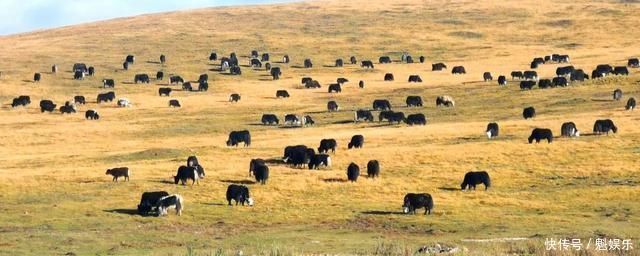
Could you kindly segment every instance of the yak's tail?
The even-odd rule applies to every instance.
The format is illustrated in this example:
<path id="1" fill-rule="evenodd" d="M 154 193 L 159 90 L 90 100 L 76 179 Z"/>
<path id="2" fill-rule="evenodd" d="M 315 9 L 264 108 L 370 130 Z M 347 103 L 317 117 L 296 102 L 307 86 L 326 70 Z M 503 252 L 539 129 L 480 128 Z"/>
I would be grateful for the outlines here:
<path id="1" fill-rule="evenodd" d="M 183 203 L 184 205 L 183 199 L 180 195 L 176 194 L 175 193 L 176 199 L 176 214 L 180 217 L 183 209 Z"/>

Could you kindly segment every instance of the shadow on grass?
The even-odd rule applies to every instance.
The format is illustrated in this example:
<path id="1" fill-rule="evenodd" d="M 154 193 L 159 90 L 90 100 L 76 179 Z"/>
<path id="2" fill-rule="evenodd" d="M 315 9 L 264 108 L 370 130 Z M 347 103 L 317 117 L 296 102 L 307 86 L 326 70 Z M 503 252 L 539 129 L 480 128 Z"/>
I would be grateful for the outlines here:
<path id="1" fill-rule="evenodd" d="M 280 158 L 273 158 L 264 160 L 266 162 L 264 163 L 271 164 L 285 164 L 285 162 Z"/>
<path id="2" fill-rule="evenodd" d="M 450 191 L 460 191 L 460 188 L 450 187 L 438 187 L 439 190 Z"/>
<path id="3" fill-rule="evenodd" d="M 139 215 L 137 209 L 112 209 L 110 210 L 102 210 L 105 212 L 121 214 L 132 215 Z"/>
<path id="4" fill-rule="evenodd" d="M 202 203 L 203 205 L 214 206 L 225 206 L 228 204 L 220 203 Z"/>
<path id="5" fill-rule="evenodd" d="M 219 181 L 224 183 L 241 184 L 246 185 L 257 184 L 255 183 L 257 182 L 245 179 L 243 180 L 219 180 Z"/>
<path id="6" fill-rule="evenodd" d="M 325 182 L 332 183 L 346 183 L 347 181 L 346 179 L 342 178 L 327 178 L 322 180 Z"/>
<path id="7" fill-rule="evenodd" d="M 375 210 L 371 211 L 365 211 L 361 212 L 362 214 L 371 215 L 403 215 L 405 214 L 401 212 L 383 211 L 378 211 Z"/>
<path id="8" fill-rule="evenodd" d="M 335 121 L 330 124 L 345 124 L 354 123 L 354 121 L 352 120 L 342 120 L 338 121 Z M 321 113 L 325 113 L 326 111 L 324 112 L 318 112 Z"/>
<path id="9" fill-rule="evenodd" d="M 600 102 L 613 102 L 616 100 L 610 99 L 591 99 L 591 101 Z"/>

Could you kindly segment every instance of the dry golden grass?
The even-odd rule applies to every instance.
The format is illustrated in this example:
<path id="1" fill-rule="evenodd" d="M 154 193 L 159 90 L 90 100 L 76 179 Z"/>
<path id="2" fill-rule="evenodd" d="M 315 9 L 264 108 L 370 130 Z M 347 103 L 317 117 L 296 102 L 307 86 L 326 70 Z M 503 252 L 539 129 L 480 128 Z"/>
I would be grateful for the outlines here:
<path id="1" fill-rule="evenodd" d="M 11 36 L 0 37 L 0 103 L 0 199 L 0 254 L 185 254 L 187 246 L 200 253 L 244 251 L 250 253 L 330 253 L 361 254 L 414 252 L 417 247 L 438 242 L 466 247 L 469 254 L 544 254 L 544 238 L 576 237 L 586 239 L 601 236 L 630 239 L 637 243 L 640 218 L 638 162 L 640 132 L 638 113 L 623 111 L 627 97 L 639 97 L 637 71 L 628 77 L 586 82 L 565 88 L 521 92 L 514 82 L 504 88 L 480 81 L 484 71 L 507 75 L 513 70 L 526 70 L 532 58 L 557 52 L 571 54 L 573 66 L 590 71 L 598 64 L 624 65 L 629 57 L 637 56 L 638 29 L 635 20 L 639 5 L 614 1 L 561 3 L 554 1 L 447 1 L 350 1 L 316 1 L 283 5 L 218 8 L 140 16 Z M 322 138 L 336 138 L 339 146 L 329 170 L 312 171 L 273 165 L 267 186 L 249 185 L 257 202 L 255 208 L 226 207 L 223 196 L 229 182 L 252 180 L 246 175 L 250 158 L 279 158 L 285 146 L 299 144 L 316 147 Z M 253 49 L 270 52 L 273 60 L 279 61 L 284 53 L 290 55 L 293 63 L 283 66 L 283 78 L 272 82 L 265 71 L 243 67 L 243 76 L 220 75 L 206 58 L 213 48 L 220 56 L 233 52 L 245 57 Z M 210 90 L 205 93 L 174 92 L 171 97 L 181 100 L 181 110 L 167 107 L 168 98 L 156 96 L 160 81 L 147 85 L 128 84 L 136 73 L 154 74 L 157 70 L 178 74 L 191 81 L 205 71 L 210 77 Z M 389 98 L 398 111 L 427 114 L 430 123 L 424 127 L 349 123 L 356 108 L 368 108 L 376 98 Z M 551 144 L 526 145 L 526 139 L 533 127 L 550 127 L 558 136 L 561 123 L 572 120 L 585 133 L 600 118 L 612 118 L 621 130 L 616 135 L 558 139 Z M 164 190 L 183 195 L 187 203 L 182 217 L 148 218 L 132 215 L 142 191 Z M 377 62 L 379 56 L 388 55 L 397 60 L 403 50 L 427 58 L 426 64 L 376 64 L 374 71 L 347 64 L 344 68 L 323 67 L 352 55 Z M 258 125 L 262 113 L 311 113 L 318 124 L 311 128 L 285 129 Z M 206 179 L 196 186 L 178 186 L 168 183 L 178 166 L 195 153 L 208 171 Z M 437 206 L 430 217 L 399 215 L 402 198 L 406 192 L 431 192 Z M 352 161 L 364 167 L 369 159 L 378 159 L 383 167 L 380 179 L 350 183 L 324 181 L 345 178 L 346 166 Z M 60 104 L 76 95 L 85 95 L 89 102 L 75 115 L 41 114 L 37 107 L 40 99 L 51 99 Z M 489 191 L 463 192 L 457 190 L 465 172 L 474 169 L 488 170 L 494 185 Z M 111 104 L 95 105 L 95 94 L 103 92 L 101 80 L 107 77 L 117 79 L 116 96 L 132 99 L 133 108 L 121 109 Z M 224 143 L 229 130 L 250 129 L 254 141 L 250 148 L 227 148 Z M 98 76 L 74 82 L 68 69 L 77 61 L 95 66 Z M 124 165 L 132 168 L 131 182 L 112 183 L 104 169 Z M 430 71 L 430 63 L 443 61 L 450 67 L 464 64 L 469 74 L 460 76 Z M 526 236 L 530 241 L 482 244 L 460 240 Z M 458 105 L 452 109 L 434 108 L 436 95 L 453 95 Z M 350 79 L 340 94 L 326 94 L 326 85 L 341 76 Z M 501 137 L 488 141 L 483 132 L 489 121 L 500 122 Z M 421 95 L 426 102 L 425 108 L 403 108 L 407 95 Z M 10 109 L 11 98 L 31 94 L 32 104 L 26 108 Z M 353 134 L 365 135 L 365 148 L 347 151 L 346 145 Z M 325 87 L 317 90 L 300 89 L 300 77 L 311 76 Z M 62 69 L 57 75 L 46 74 L 38 85 L 30 82 L 34 72 L 47 72 L 54 63 Z M 521 120 L 522 107 L 535 105 L 539 116 L 532 120 Z M 100 121 L 84 121 L 84 109 L 95 108 L 102 114 Z M 125 55 L 135 54 L 137 62 L 128 72 L 120 70 Z M 326 114 L 326 101 L 336 99 L 343 111 Z M 616 87 L 626 94 L 621 102 L 605 101 Z M 544 77 L 552 77 L 558 65 L 544 65 L 537 70 Z M 409 74 L 420 74 L 424 84 L 405 83 Z M 290 99 L 274 99 L 277 89 L 288 89 Z M 314 69 L 297 68 L 305 58 L 313 58 Z M 226 102 L 229 94 L 236 92 L 243 96 L 239 103 Z M 396 82 L 382 82 L 385 72 L 394 72 Z M 161 53 L 168 57 L 165 66 L 154 63 Z M 359 80 L 366 81 L 366 89 L 356 88 Z M 240 58 L 241 66 L 248 63 L 247 57 Z"/>

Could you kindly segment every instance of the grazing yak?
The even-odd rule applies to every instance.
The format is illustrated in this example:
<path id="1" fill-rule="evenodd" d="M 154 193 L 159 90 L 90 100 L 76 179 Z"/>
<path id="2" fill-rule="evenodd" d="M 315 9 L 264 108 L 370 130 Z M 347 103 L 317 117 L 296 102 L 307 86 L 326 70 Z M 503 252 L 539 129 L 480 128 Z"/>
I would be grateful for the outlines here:
<path id="1" fill-rule="evenodd" d="M 297 115 L 293 114 L 286 114 L 284 118 L 284 125 L 300 125 L 301 123 L 301 122 Z"/>
<path id="2" fill-rule="evenodd" d="M 530 81 L 526 80 L 524 81 L 520 81 L 520 89 L 523 90 L 527 89 L 531 91 L 536 84 L 536 82 L 534 81 Z"/>
<path id="3" fill-rule="evenodd" d="M 365 60 L 361 62 L 361 67 L 366 68 L 372 68 L 373 70 L 374 66 L 374 65 L 372 61 L 368 60 Z"/>
<path id="4" fill-rule="evenodd" d="M 421 107 L 423 106 L 423 102 L 421 97 L 419 96 L 407 96 L 406 101 L 407 107 Z"/>
<path id="5" fill-rule="evenodd" d="M 493 81 L 493 78 L 490 72 L 484 72 L 483 75 L 483 79 L 485 82 L 489 81 Z"/>
<path id="6" fill-rule="evenodd" d="M 452 69 L 452 74 L 456 75 L 457 74 L 466 74 L 466 70 L 465 69 L 463 66 L 454 66 Z"/>
<path id="7" fill-rule="evenodd" d="M 419 62 L 422 63 L 424 63 L 426 59 L 424 56 L 420 56 L 419 58 Z"/>
<path id="8" fill-rule="evenodd" d="M 536 112 L 534 107 L 530 106 L 523 109 L 523 118 L 525 119 L 534 118 L 536 116 Z"/>
<path id="9" fill-rule="evenodd" d="M 364 88 L 365 86 L 364 82 L 365 81 L 361 80 L 359 82 L 359 88 Z"/>
<path id="10" fill-rule="evenodd" d="M 455 103 L 454 99 L 450 96 L 446 95 L 442 95 L 444 96 L 437 96 L 436 101 L 436 107 L 442 106 L 451 107 L 455 107 Z"/>
<path id="11" fill-rule="evenodd" d="M 150 83 L 150 79 L 148 75 L 146 74 L 136 74 L 134 77 L 134 83 Z"/>
<path id="12" fill-rule="evenodd" d="M 160 62 L 161 64 L 165 64 L 166 61 L 166 57 L 163 53 L 161 56 L 160 54 L 159 60 L 160 58 Z"/>
<path id="13" fill-rule="evenodd" d="M 75 71 L 74 74 L 73 79 L 76 80 L 83 80 L 85 77 L 85 73 L 81 71 Z"/>
<path id="14" fill-rule="evenodd" d="M 51 73 L 54 74 L 56 74 L 58 70 L 58 66 L 54 64 L 55 65 L 52 65 L 51 69 Z"/>
<path id="15" fill-rule="evenodd" d="M 314 80 L 310 77 L 302 77 L 301 82 L 301 84 L 305 84 L 309 81 L 310 81 Z"/>
<path id="16" fill-rule="evenodd" d="M 95 68 L 92 66 L 91 65 L 88 69 L 88 76 L 94 76 L 95 74 Z"/>
<path id="17" fill-rule="evenodd" d="M 279 124 L 279 120 L 277 116 L 274 114 L 263 114 L 262 118 L 261 119 L 261 123 L 264 125 L 277 125 Z"/>
<path id="18" fill-rule="evenodd" d="M 103 84 L 103 88 L 113 88 L 115 87 L 115 83 L 114 79 L 104 79 L 102 80 Z"/>
<path id="19" fill-rule="evenodd" d="M 518 80 L 524 79 L 524 76 L 522 71 L 512 71 L 511 74 L 512 80 L 513 80 L 520 79 Z"/>
<path id="20" fill-rule="evenodd" d="M 350 81 L 346 78 L 340 77 L 341 78 L 337 78 L 336 81 L 337 83 L 342 85 L 343 84 L 348 82 Z"/>
<path id="21" fill-rule="evenodd" d="M 621 75 L 628 76 L 629 72 L 627 68 L 628 67 L 622 66 L 616 66 L 612 72 L 615 75 Z"/>
<path id="22" fill-rule="evenodd" d="M 350 59 L 350 63 L 353 65 L 357 64 L 357 60 L 355 56 L 351 56 Z"/>
<path id="23" fill-rule="evenodd" d="M 237 147 L 240 142 L 244 142 L 244 147 L 249 147 L 251 143 L 251 139 L 250 132 L 247 130 L 243 130 L 241 131 L 232 131 L 229 135 L 227 142 L 226 140 L 226 145 L 229 146 L 235 146 Z"/>
<path id="24" fill-rule="evenodd" d="M 529 144 L 530 144 L 535 140 L 537 144 L 538 142 L 539 144 L 540 140 L 547 139 L 548 143 L 552 143 L 553 139 L 553 135 L 551 130 L 550 129 L 540 128 L 534 128 L 531 134 L 528 139 Z"/>
<path id="25" fill-rule="evenodd" d="M 208 91 L 209 86 L 207 81 L 200 81 L 198 87 L 198 91 Z"/>
<path id="26" fill-rule="evenodd" d="M 575 123 L 571 122 L 566 122 L 561 125 L 561 136 L 566 137 L 578 137 L 580 136 L 580 132 L 579 131 L 576 127 Z"/>
<path id="27" fill-rule="evenodd" d="M 83 105 L 86 104 L 86 100 L 84 96 L 78 95 L 76 96 L 74 96 L 74 102 L 75 104 L 79 104 Z"/>
<path id="28" fill-rule="evenodd" d="M 465 189 L 471 190 L 471 189 L 475 190 L 476 189 L 476 185 L 480 184 L 484 184 L 485 188 L 485 190 L 489 190 L 488 189 L 491 185 L 489 174 L 485 171 L 481 171 L 473 172 L 475 171 L 470 171 L 465 174 L 462 184 L 461 182 L 461 190 L 467 190 Z"/>
<path id="29" fill-rule="evenodd" d="M 493 122 L 492 122 L 488 124 L 486 130 L 486 134 L 489 139 L 499 136 L 499 126 L 497 123 Z"/>
<path id="30" fill-rule="evenodd" d="M 617 128 L 611 119 L 602 119 L 600 120 L 596 120 L 594 124 L 593 131 L 595 134 L 600 135 L 604 133 L 604 134 L 608 135 L 610 130 L 614 133 L 617 133 Z"/>
<path id="31" fill-rule="evenodd" d="M 216 52 L 212 52 L 211 54 L 210 52 L 209 59 L 211 61 L 216 61 L 218 57 Z"/>
<path id="32" fill-rule="evenodd" d="M 229 102 L 237 102 L 241 100 L 241 96 L 237 93 L 234 93 L 229 96 Z"/>
<path id="33" fill-rule="evenodd" d="M 585 79 L 589 79 L 588 75 L 584 73 L 585 72 L 581 69 L 577 69 L 573 71 L 570 76 L 570 81 L 584 81 Z"/>
<path id="34" fill-rule="evenodd" d="M 277 90 L 276 93 L 276 98 L 288 98 L 290 97 L 289 93 L 285 90 Z"/>
<path id="35" fill-rule="evenodd" d="M 310 162 L 310 158 L 315 154 L 314 150 L 303 145 L 298 145 L 294 146 L 287 146 L 284 150 L 283 162 L 284 162 L 295 167 L 302 167 Z"/>
<path id="36" fill-rule="evenodd" d="M 97 95 L 97 103 L 106 102 L 112 102 L 115 98 L 115 92 L 111 91 L 113 92 L 109 92 L 100 94 Z"/>
<path id="37" fill-rule="evenodd" d="M 356 182 L 360 174 L 360 169 L 358 165 L 352 162 L 351 162 L 347 169 L 347 176 L 348 180 L 352 182 Z"/>
<path id="38" fill-rule="evenodd" d="M 363 135 L 356 135 L 352 136 L 351 140 L 348 144 L 348 149 L 357 148 L 362 148 L 364 143 L 364 139 Z"/>
<path id="39" fill-rule="evenodd" d="M 169 193 L 165 191 L 155 191 L 151 192 L 144 192 L 142 195 L 140 202 L 137 207 L 138 213 L 143 216 L 151 215 L 149 214 L 155 209 L 157 212 L 157 206 L 160 199 L 164 197 L 169 196 Z"/>
<path id="40" fill-rule="evenodd" d="M 382 56 L 380 57 L 379 58 L 379 63 L 382 64 L 390 63 L 392 62 L 390 58 L 391 57 L 386 56 Z"/>
<path id="41" fill-rule="evenodd" d="M 632 68 L 636 68 L 640 67 L 640 60 L 637 58 L 632 58 L 628 60 L 627 66 Z"/>
<path id="42" fill-rule="evenodd" d="M 534 81 L 538 79 L 538 75 L 536 71 L 524 71 L 523 73 L 524 79 L 529 80 L 534 80 Z"/>
<path id="43" fill-rule="evenodd" d="M 572 72 L 576 71 L 575 70 L 574 66 L 565 66 L 561 67 L 558 67 L 555 72 L 558 77 L 563 77 L 570 76 Z"/>
<path id="44" fill-rule="evenodd" d="M 167 209 L 171 208 L 175 208 L 176 210 L 176 215 L 181 216 L 182 212 L 184 208 L 184 200 L 180 195 L 176 194 L 172 195 L 163 197 L 158 201 L 157 206 L 158 212 L 158 216 L 163 216 L 167 215 Z"/>
<path id="45" fill-rule="evenodd" d="M 335 67 L 343 67 L 343 60 L 341 59 L 336 59 L 335 62 Z"/>
<path id="46" fill-rule="evenodd" d="M 552 87 L 552 83 L 550 79 L 540 79 L 538 82 L 538 87 L 541 89 L 545 89 L 550 88 Z"/>
<path id="47" fill-rule="evenodd" d="M 422 81 L 421 77 L 418 75 L 410 75 L 408 79 L 408 83 L 409 82 L 421 83 Z"/>
<path id="48" fill-rule="evenodd" d="M 68 113 L 66 114 L 76 113 L 75 105 L 71 104 L 68 100 L 63 107 L 62 105 L 59 109 L 59 111 L 63 114 Z"/>
<path id="49" fill-rule="evenodd" d="M 336 101 L 329 101 L 327 104 L 327 108 L 329 112 L 332 112 L 339 111 L 339 106 Z"/>
<path id="50" fill-rule="evenodd" d="M 20 106 L 26 106 L 30 104 L 31 103 L 30 96 L 23 95 L 16 98 L 14 98 L 11 105 L 13 109 L 14 108 Z"/>
<path id="51" fill-rule="evenodd" d="M 416 214 L 416 210 L 421 208 L 425 208 L 424 215 L 430 214 L 434 206 L 433 200 L 431 195 L 427 193 L 409 193 L 404 196 L 402 208 L 403 208 L 403 213 L 407 214 L 411 213 Z"/>
<path id="52" fill-rule="evenodd" d="M 615 89 L 613 92 L 613 99 L 616 101 L 618 101 L 622 99 L 622 91 L 619 89 Z"/>
<path id="53" fill-rule="evenodd" d="M 188 167 L 192 167 L 199 166 L 200 165 L 197 157 L 195 156 L 189 156 L 187 159 L 187 165 Z"/>
<path id="54" fill-rule="evenodd" d="M 260 165 L 266 165 L 266 162 L 262 159 L 259 158 L 255 159 L 251 159 L 249 169 L 249 176 L 251 177 L 255 173 L 256 167 L 258 167 Z"/>
<path id="55" fill-rule="evenodd" d="M 230 66 L 229 71 L 230 71 L 229 74 L 234 75 L 241 75 L 242 73 L 240 66 L 234 65 L 232 66 Z"/>
<path id="56" fill-rule="evenodd" d="M 118 98 L 117 105 L 119 107 L 131 107 L 132 105 L 130 101 L 128 99 L 124 98 L 120 98 L 119 100 Z"/>
<path id="57" fill-rule="evenodd" d="M 184 79 L 180 76 L 174 75 L 176 76 L 170 76 L 170 83 L 173 84 L 182 84 L 184 83 Z"/>
<path id="58" fill-rule="evenodd" d="M 564 87 L 568 86 L 568 82 L 566 77 L 554 77 L 552 80 L 553 86 L 555 87 L 557 86 Z"/>
<path id="59" fill-rule="evenodd" d="M 49 112 L 53 112 L 55 109 L 57 105 L 50 100 L 42 100 L 41 99 L 40 104 L 41 113 L 44 113 L 45 111 Z"/>
<path id="60" fill-rule="evenodd" d="M 194 166 L 185 166 L 183 165 L 178 168 L 176 176 L 174 176 L 174 184 L 178 184 L 179 182 L 183 185 L 185 185 L 187 180 L 192 180 L 192 186 L 196 183 L 200 184 L 199 183 L 200 175 L 198 172 L 198 168 Z"/>
<path id="61" fill-rule="evenodd" d="M 253 167 L 253 169 L 249 171 L 252 172 L 256 181 L 262 185 L 265 185 L 269 177 L 269 169 L 267 165 L 263 162 L 256 161 L 255 163 L 254 161 L 252 166 L 250 163 L 250 168 Z"/>
<path id="62" fill-rule="evenodd" d="M 379 177 L 380 171 L 380 166 L 378 161 L 376 160 L 370 160 L 367 164 L 367 177 L 370 178 L 374 178 Z"/>
<path id="63" fill-rule="evenodd" d="M 406 123 L 409 125 L 426 125 L 427 121 L 425 115 L 421 113 L 416 113 L 418 114 L 411 114 L 406 117 Z"/>
<path id="64" fill-rule="evenodd" d="M 279 79 L 282 74 L 280 67 L 274 67 L 270 69 L 270 73 L 272 77 L 273 80 L 279 80 Z"/>
<path id="65" fill-rule="evenodd" d="M 447 66 L 443 63 L 433 63 L 432 66 L 432 71 L 441 71 L 447 69 Z"/>
<path id="66" fill-rule="evenodd" d="M 391 104 L 388 100 L 384 99 L 375 99 L 372 104 L 372 108 L 375 110 L 379 110 L 383 111 L 387 110 L 391 110 Z"/>
<path id="67" fill-rule="evenodd" d="M 384 76 L 384 81 L 394 81 L 394 75 L 391 73 L 386 73 Z"/>
<path id="68" fill-rule="evenodd" d="M 169 100 L 169 107 L 175 107 L 180 108 L 181 106 L 180 102 L 176 99 L 173 99 Z"/>
<path id="69" fill-rule="evenodd" d="M 99 120 L 100 117 L 98 112 L 96 110 L 90 109 L 85 112 L 85 118 L 89 120 Z"/>
<path id="70" fill-rule="evenodd" d="M 383 122 L 381 121 L 386 120 L 390 123 L 397 122 L 398 124 L 403 121 L 406 121 L 406 118 L 403 112 L 383 111 L 381 111 L 379 115 L 379 122 Z"/>
<path id="71" fill-rule="evenodd" d="M 41 74 L 39 73 L 35 73 L 33 79 L 33 81 L 37 83 L 38 82 L 40 82 L 41 78 Z"/>
<path id="72" fill-rule="evenodd" d="M 337 146 L 337 143 L 335 139 L 322 139 L 318 148 L 318 153 L 328 153 L 330 149 L 332 153 L 335 153 L 335 150 Z"/>
<path id="73" fill-rule="evenodd" d="M 229 206 L 232 206 L 231 201 L 232 200 L 236 201 L 236 206 L 240 203 L 244 207 L 245 203 L 249 206 L 253 206 L 254 202 L 254 201 L 250 196 L 249 190 L 246 186 L 242 185 L 241 185 L 232 184 L 228 186 L 226 193 L 226 197 Z"/>
<path id="74" fill-rule="evenodd" d="M 628 110 L 633 110 L 636 106 L 636 102 L 635 98 L 631 97 L 632 98 L 629 98 L 626 104 L 625 109 Z"/>
<path id="75" fill-rule="evenodd" d="M 257 68 L 261 68 L 262 66 L 262 62 L 258 59 L 252 58 L 254 59 L 251 59 L 249 63 L 251 67 Z"/>
<path id="76" fill-rule="evenodd" d="M 305 88 L 309 89 L 310 88 L 321 88 L 321 87 L 320 83 L 316 80 L 309 80 L 305 82 Z"/>
<path id="77" fill-rule="evenodd" d="M 164 78 L 164 72 L 162 71 L 158 71 L 156 74 L 156 80 L 163 80 Z"/>
<path id="78" fill-rule="evenodd" d="M 304 62 L 304 68 L 311 68 L 313 67 L 313 63 L 312 63 L 311 59 L 305 59 Z"/>
<path id="79" fill-rule="evenodd" d="M 500 75 L 498 78 L 498 85 L 502 86 L 506 86 L 507 84 L 507 80 L 505 76 L 504 75 Z"/>
<path id="80" fill-rule="evenodd" d="M 129 181 L 130 173 L 130 171 L 128 167 L 116 167 L 118 168 L 107 169 L 105 174 L 113 176 L 113 179 L 111 179 L 115 182 L 117 182 L 119 177 L 124 177 L 125 181 Z"/>
<path id="81" fill-rule="evenodd" d="M 312 154 L 309 159 L 308 168 L 311 170 L 316 170 L 320 168 L 321 166 L 325 166 L 327 168 L 331 167 L 331 158 L 329 155 L 325 154 Z"/>
<path id="82" fill-rule="evenodd" d="M 125 62 L 121 65 L 123 66 L 123 70 L 128 70 L 129 68 L 129 63 L 127 62 Z"/>
<path id="83" fill-rule="evenodd" d="M 330 84 L 328 87 L 328 93 L 337 92 L 335 93 L 340 93 L 342 91 L 341 88 L 340 84 L 336 83 L 337 84 Z"/>
<path id="84" fill-rule="evenodd" d="M 354 112 L 354 122 L 365 121 L 373 122 L 374 118 L 372 114 L 371 111 L 367 110 L 363 110 L 361 109 Z"/>
<path id="85" fill-rule="evenodd" d="M 125 59 L 125 62 L 132 64 L 134 64 L 135 60 L 135 56 L 131 55 L 127 55 Z"/>
<path id="86" fill-rule="evenodd" d="M 172 93 L 172 88 L 166 87 L 162 87 L 158 89 L 158 92 L 159 96 L 164 96 L 162 95 L 169 96 L 170 96 L 171 91 Z"/>

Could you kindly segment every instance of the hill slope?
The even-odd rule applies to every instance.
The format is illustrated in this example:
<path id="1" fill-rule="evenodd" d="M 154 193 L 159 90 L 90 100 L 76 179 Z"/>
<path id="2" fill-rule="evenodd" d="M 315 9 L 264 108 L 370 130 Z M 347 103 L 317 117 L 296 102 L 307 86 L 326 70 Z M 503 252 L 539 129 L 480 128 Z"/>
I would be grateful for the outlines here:
<path id="1" fill-rule="evenodd" d="M 483 72 L 507 75 L 513 70 L 527 70 L 532 58 L 555 53 L 570 54 L 571 64 L 590 73 L 597 64 L 625 65 L 627 59 L 639 55 L 636 41 L 640 33 L 634 21 L 639 5 L 615 1 L 558 3 L 554 1 L 454 1 L 443 3 L 428 1 L 316 1 L 278 5 L 217 8 L 139 16 L 11 36 L 0 37 L 0 116 L 0 198 L 0 253 L 41 254 L 73 252 L 79 254 L 184 254 L 189 246 L 199 253 L 244 251 L 248 253 L 381 253 L 400 254 L 435 242 L 465 247 L 473 254 L 544 253 L 544 238 L 639 238 L 638 163 L 640 132 L 637 113 L 624 111 L 624 104 L 629 97 L 639 97 L 637 69 L 628 77 L 616 77 L 545 90 L 520 91 L 515 80 L 505 87 L 481 80 Z M 267 185 L 254 184 L 246 172 L 251 158 L 278 159 L 285 146 L 303 144 L 314 148 L 322 138 L 335 138 L 339 143 L 331 168 L 315 171 L 273 164 Z M 387 125 L 381 122 L 352 124 L 353 110 L 371 107 L 373 99 L 388 98 L 397 111 L 426 114 L 430 122 L 425 126 Z M 621 130 L 615 135 L 557 139 L 551 144 L 528 145 L 526 139 L 534 127 L 548 127 L 558 136 L 561 123 L 572 120 L 583 133 L 589 133 L 595 119 L 612 118 Z M 187 92 L 174 85 L 171 97 L 181 100 L 182 109 L 168 108 L 168 98 L 157 96 L 158 87 L 168 87 L 167 79 L 146 85 L 132 84 L 134 73 L 154 74 L 159 70 L 195 81 L 202 72 L 210 75 L 209 92 Z M 141 192 L 159 190 L 182 194 L 187 203 L 182 217 L 146 218 L 134 214 Z M 171 181 L 176 169 L 195 153 L 208 171 L 198 186 L 175 186 Z M 260 126 L 261 114 L 312 114 L 317 125 L 302 129 Z M 402 197 L 409 192 L 431 192 L 436 206 L 432 215 L 401 215 Z M 38 108 L 39 99 L 51 99 L 60 105 L 75 95 L 84 95 L 89 101 L 76 115 L 41 114 Z M 465 173 L 475 168 L 489 171 L 494 186 L 487 191 L 462 192 L 457 189 Z M 249 183 L 256 207 L 227 207 L 224 194 L 229 183 Z M 382 176 L 374 181 L 363 177 L 356 183 L 344 183 L 346 168 L 352 161 L 364 168 L 371 158 L 381 161 Z M 283 68 L 283 78 L 274 82 L 263 69 L 249 68 L 247 55 L 254 49 L 271 54 L 272 64 Z M 103 77 L 116 79 L 116 96 L 130 99 L 134 106 L 123 110 L 113 104 L 96 104 L 95 95 L 109 90 L 101 88 Z M 206 59 L 212 50 L 223 56 L 235 51 L 240 58 L 242 76 L 231 76 L 218 72 L 218 63 Z M 224 143 L 230 130 L 250 129 L 254 140 L 249 148 L 230 148 Z M 379 56 L 387 55 L 398 61 L 403 50 L 427 58 L 425 63 L 376 64 Z M 376 69 L 364 69 L 356 65 L 333 68 L 334 59 L 352 57 L 374 60 Z M 78 61 L 95 67 L 97 74 L 82 81 L 72 80 L 71 66 Z M 131 181 L 114 183 L 103 171 L 120 165 L 132 168 Z M 454 77 L 449 71 L 431 72 L 430 62 L 465 66 L 468 74 Z M 526 237 L 530 240 L 505 243 L 474 243 L 463 239 Z M 456 98 L 456 108 L 435 108 L 435 96 L 447 94 Z M 502 136 L 489 140 L 483 135 L 487 122 L 499 121 Z M 328 94 L 325 88 L 339 76 L 350 80 L 339 94 Z M 346 145 L 353 134 L 365 135 L 365 148 L 348 151 Z M 8 104 L 17 95 L 31 95 L 32 105 L 14 109 Z M 300 78 L 310 75 L 324 86 L 316 90 L 301 89 Z M 406 108 L 404 102 L 407 95 L 419 95 L 426 101 L 423 108 Z M 537 70 L 541 77 L 554 77 L 557 64 L 544 64 Z M 522 120 L 522 107 L 535 106 L 539 116 L 532 120 Z M 82 112 L 95 108 L 102 114 L 99 121 L 86 121 Z M 120 69 L 126 54 L 136 55 L 136 63 L 127 71 Z M 342 111 L 326 113 L 326 104 L 330 99 L 339 102 Z M 614 88 L 623 89 L 624 101 L 609 101 Z M 419 74 L 425 83 L 412 85 L 405 81 L 410 74 Z M 275 99 L 277 89 L 287 89 L 292 96 L 288 99 Z M 41 83 L 30 82 L 34 72 L 44 72 Z M 230 93 L 243 95 L 239 103 L 228 103 Z M 305 58 L 313 59 L 313 69 L 300 68 Z M 381 81 L 387 72 L 395 74 L 396 82 Z M 47 74 L 52 64 L 60 66 L 59 74 Z M 284 54 L 291 56 L 291 64 L 278 63 Z M 160 54 L 167 55 L 167 64 L 157 63 Z M 366 81 L 364 90 L 356 87 L 359 80 Z"/>

